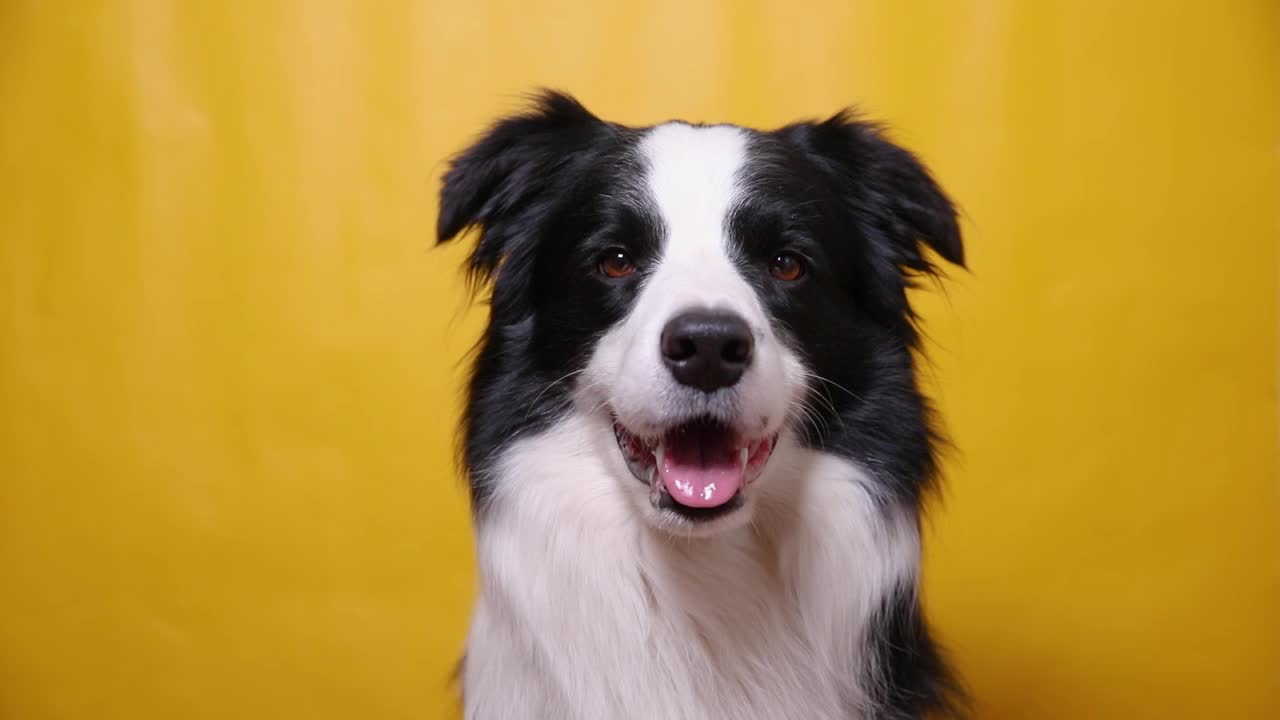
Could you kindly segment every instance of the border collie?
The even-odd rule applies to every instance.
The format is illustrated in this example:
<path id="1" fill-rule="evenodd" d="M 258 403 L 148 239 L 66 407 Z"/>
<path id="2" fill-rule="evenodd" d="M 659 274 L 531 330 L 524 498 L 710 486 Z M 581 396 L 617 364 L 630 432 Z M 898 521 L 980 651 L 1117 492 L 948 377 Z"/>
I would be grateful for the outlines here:
<path id="1" fill-rule="evenodd" d="M 914 373 L 919 333 L 906 293 L 914 278 L 936 271 L 923 246 L 950 263 L 963 264 L 961 238 L 952 204 L 916 158 L 850 112 L 770 131 L 677 122 L 635 128 L 600 120 L 568 95 L 546 92 L 526 113 L 503 119 L 453 160 L 444 177 L 438 223 L 439 243 L 478 229 L 468 268 L 474 287 L 490 296 L 490 319 L 476 352 L 464 423 L 464 455 L 470 483 L 481 584 L 460 672 L 465 717 L 598 720 L 914 718 L 957 711 L 954 686 L 929 632 L 918 601 L 921 509 L 934 480 L 937 439 Z"/>

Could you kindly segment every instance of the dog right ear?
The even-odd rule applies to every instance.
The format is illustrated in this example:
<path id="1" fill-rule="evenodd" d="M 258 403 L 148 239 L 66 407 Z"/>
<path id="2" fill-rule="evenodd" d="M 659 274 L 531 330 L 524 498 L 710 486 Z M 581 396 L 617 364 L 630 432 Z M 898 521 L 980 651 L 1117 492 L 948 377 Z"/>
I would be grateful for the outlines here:
<path id="1" fill-rule="evenodd" d="M 599 120 L 569 95 L 545 90 L 528 112 L 501 120 L 470 147 L 454 158 L 443 178 L 437 227 L 437 243 L 445 243 L 472 227 L 480 228 L 480 238 L 468 264 L 473 280 L 489 281 L 502 260 L 522 243 L 533 242 L 532 236 L 556 210 L 582 163 L 585 150 L 612 126 Z"/>

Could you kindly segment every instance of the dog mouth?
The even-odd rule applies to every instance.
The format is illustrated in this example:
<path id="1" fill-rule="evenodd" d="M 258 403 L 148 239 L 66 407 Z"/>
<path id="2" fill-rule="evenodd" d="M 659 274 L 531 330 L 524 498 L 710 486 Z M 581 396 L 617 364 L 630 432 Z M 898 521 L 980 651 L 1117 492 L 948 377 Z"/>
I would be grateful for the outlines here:
<path id="1" fill-rule="evenodd" d="M 707 521 L 730 513 L 743 505 L 749 483 L 759 475 L 773 451 L 778 435 L 753 438 L 746 437 L 722 422 L 709 418 L 700 418 L 673 426 L 657 437 L 643 437 L 630 431 L 614 418 L 613 427 L 619 448 L 632 474 L 650 487 L 650 501 L 656 509 L 670 512 L 691 521 Z"/>

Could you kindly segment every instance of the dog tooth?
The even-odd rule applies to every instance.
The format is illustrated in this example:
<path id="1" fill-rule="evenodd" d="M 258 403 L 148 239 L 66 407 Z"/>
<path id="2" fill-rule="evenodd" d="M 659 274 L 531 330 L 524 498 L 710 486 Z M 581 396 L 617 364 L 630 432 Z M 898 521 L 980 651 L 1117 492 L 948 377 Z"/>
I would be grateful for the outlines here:
<path id="1" fill-rule="evenodd" d="M 742 447 L 739 452 L 739 463 L 741 469 L 745 469 L 749 459 L 749 451 L 747 447 Z"/>

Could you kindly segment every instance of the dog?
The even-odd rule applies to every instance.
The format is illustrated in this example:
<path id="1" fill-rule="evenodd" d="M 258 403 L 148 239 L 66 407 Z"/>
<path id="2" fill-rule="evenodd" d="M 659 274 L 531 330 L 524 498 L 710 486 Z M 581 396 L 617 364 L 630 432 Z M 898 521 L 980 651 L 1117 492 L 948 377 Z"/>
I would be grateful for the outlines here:
<path id="1" fill-rule="evenodd" d="M 437 242 L 479 231 L 465 271 L 490 304 L 489 322 L 476 349 L 461 435 L 474 517 L 480 586 L 459 675 L 466 718 L 643 719 L 904 719 L 960 712 L 963 701 L 923 615 L 918 595 L 921 509 L 935 485 L 940 440 L 915 377 L 920 331 L 906 292 L 919 278 L 940 274 L 937 259 L 963 267 L 962 238 L 953 204 L 916 157 L 851 111 L 770 131 L 675 121 L 638 128 L 601 120 L 568 95 L 544 90 L 527 111 L 500 120 L 451 161 L 443 176 Z"/>

